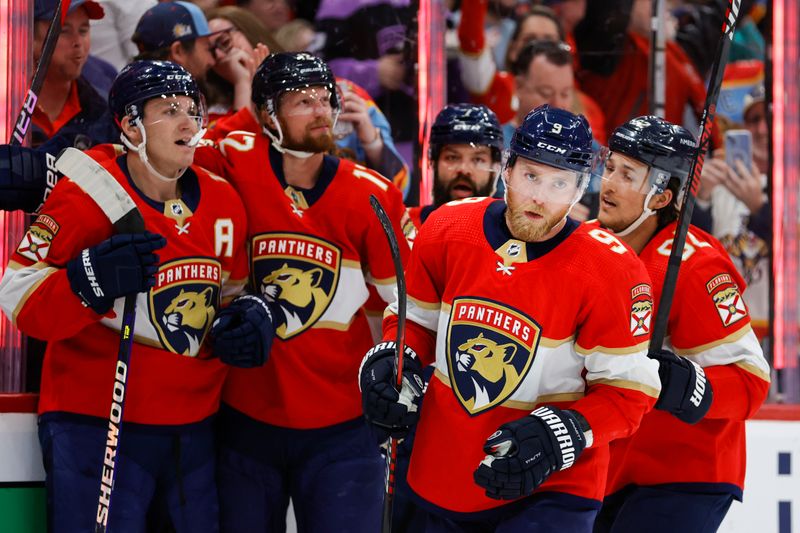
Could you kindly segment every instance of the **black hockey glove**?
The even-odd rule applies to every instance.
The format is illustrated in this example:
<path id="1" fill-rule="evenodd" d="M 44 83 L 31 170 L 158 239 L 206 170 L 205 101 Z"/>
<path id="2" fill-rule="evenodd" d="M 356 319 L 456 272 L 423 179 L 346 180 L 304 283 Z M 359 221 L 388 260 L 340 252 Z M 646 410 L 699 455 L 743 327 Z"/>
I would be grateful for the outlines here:
<path id="1" fill-rule="evenodd" d="M 247 368 L 262 366 L 267 360 L 275 333 L 274 324 L 277 310 L 274 304 L 257 295 L 244 295 L 238 297 L 218 313 L 212 325 L 210 333 L 212 345 L 212 354 L 225 363 L 236 367 Z"/>
<path id="2" fill-rule="evenodd" d="M 650 358 L 659 361 L 659 373 L 662 389 L 655 407 L 661 410 L 668 411 L 679 419 L 689 424 L 697 423 L 706 415 L 711 406 L 713 398 L 713 390 L 702 368 L 691 360 L 677 355 L 670 351 L 662 349 L 648 354 Z"/>
<path id="3" fill-rule="evenodd" d="M 159 256 L 153 252 L 165 246 L 167 242 L 163 236 L 149 232 L 138 234 L 121 234 L 115 235 L 95 246 L 85 249 L 75 258 L 69 261 L 66 266 L 67 274 L 72 291 L 89 307 L 99 314 L 104 314 L 108 312 L 117 298 L 146 291 L 155 285 L 155 275 L 158 269 Z"/>
<path id="4" fill-rule="evenodd" d="M 56 184 L 58 174 L 52 169 L 48 178 L 48 159 L 54 165 L 55 158 L 41 150 L 36 150 L 22 146 L 6 145 L 0 145 L 0 210 L 11 211 L 16 210 L 33 211 L 43 202 L 43 194 L 49 181 L 52 187 Z"/>
<path id="5" fill-rule="evenodd" d="M 494 499 L 509 500 L 529 495 L 556 471 L 571 467 L 587 445 L 588 423 L 575 411 L 563 410 L 550 406 L 541 406 L 524 418 L 504 424 L 485 442 L 484 451 L 487 455 L 473 474 L 475 482 L 485 490 L 487 496 Z"/>
<path id="6" fill-rule="evenodd" d="M 386 340 L 376 345 L 367 352 L 361 364 L 359 379 L 364 416 L 376 431 L 377 440 L 381 444 L 390 437 L 403 438 L 419 418 L 419 405 L 424 389 L 421 365 L 414 350 L 407 346 L 404 351 L 402 388 L 399 394 L 395 389 L 393 373 L 396 342 Z"/>

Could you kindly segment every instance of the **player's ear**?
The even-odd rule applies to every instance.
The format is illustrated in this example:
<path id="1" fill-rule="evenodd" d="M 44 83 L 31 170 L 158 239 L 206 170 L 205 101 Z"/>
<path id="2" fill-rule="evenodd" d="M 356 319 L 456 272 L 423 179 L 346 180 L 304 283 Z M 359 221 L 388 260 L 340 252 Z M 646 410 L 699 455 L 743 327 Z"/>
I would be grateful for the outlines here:
<path id="1" fill-rule="evenodd" d="M 120 128 L 123 134 L 134 144 L 139 144 L 141 141 L 141 133 L 138 128 L 133 124 L 130 116 L 124 116 L 120 123 Z"/>
<path id="2" fill-rule="evenodd" d="M 257 108 L 257 115 L 261 123 L 269 129 L 276 130 L 276 126 L 272 117 L 264 105 L 261 107 Z"/>
<path id="3" fill-rule="evenodd" d="M 668 189 L 663 192 L 655 195 L 651 199 L 649 203 L 649 207 L 654 210 L 657 210 L 669 205 L 672 201 L 673 197 L 673 192 Z"/>

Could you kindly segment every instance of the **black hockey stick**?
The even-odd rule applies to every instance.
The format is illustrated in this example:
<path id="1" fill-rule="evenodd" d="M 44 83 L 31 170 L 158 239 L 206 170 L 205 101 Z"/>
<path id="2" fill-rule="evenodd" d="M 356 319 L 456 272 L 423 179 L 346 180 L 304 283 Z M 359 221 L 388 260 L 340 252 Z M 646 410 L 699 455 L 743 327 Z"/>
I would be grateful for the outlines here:
<path id="1" fill-rule="evenodd" d="M 650 54 L 648 79 L 649 83 L 649 114 L 663 117 L 665 102 L 665 61 L 666 31 L 665 0 L 654 0 L 652 4 L 650 43 Z"/>
<path id="2" fill-rule="evenodd" d="M 390 247 L 393 262 L 395 269 L 397 289 L 397 314 L 398 318 L 394 372 L 394 380 L 396 391 L 400 392 L 402 388 L 403 356 L 405 348 L 406 288 L 404 273 L 399 246 L 389 217 L 375 196 L 371 194 L 369 203 L 380 221 Z M 392 529 L 392 514 L 394 494 L 395 472 L 397 461 L 397 453 L 398 439 L 390 436 L 386 457 L 386 475 L 381 533 L 390 533 Z"/>
<path id="3" fill-rule="evenodd" d="M 651 351 L 662 349 L 686 239 L 691 219 L 705 156 L 710 143 L 714 115 L 730 46 L 738 19 L 741 0 L 730 0 L 722 29 L 723 34 L 717 47 L 716 56 L 711 73 L 701 123 L 701 134 L 695 158 L 690 169 L 687 183 L 678 219 L 678 223 L 672 245 L 660 300 L 649 346 Z"/>
<path id="4" fill-rule="evenodd" d="M 24 141 L 38 100 L 38 96 L 43 84 L 52 55 L 60 34 L 62 23 L 69 9 L 71 0 L 58 0 L 52 21 L 43 43 L 41 55 L 24 102 L 16 120 L 9 144 L 21 145 Z"/>
<path id="5" fill-rule="evenodd" d="M 112 223 L 117 233 L 141 233 L 145 231 L 144 221 L 141 214 L 133 201 L 121 185 L 100 165 L 89 156 L 74 148 L 66 148 L 56 162 L 57 169 L 75 183 L 95 201 Z M 95 533 L 105 533 L 110 512 L 111 500 L 115 476 L 116 456 L 119 445 L 125 398 L 129 363 L 132 349 L 136 310 L 136 295 L 127 295 L 124 300 L 124 307 L 120 330 L 120 342 L 117 359 L 105 450 L 101 470 L 100 489 L 96 516 Z"/>

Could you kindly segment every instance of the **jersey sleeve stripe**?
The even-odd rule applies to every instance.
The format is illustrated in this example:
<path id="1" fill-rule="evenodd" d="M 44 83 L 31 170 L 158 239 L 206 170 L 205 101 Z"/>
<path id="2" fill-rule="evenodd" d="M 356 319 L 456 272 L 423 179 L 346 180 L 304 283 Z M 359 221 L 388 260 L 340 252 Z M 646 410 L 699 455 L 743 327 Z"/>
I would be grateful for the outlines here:
<path id="1" fill-rule="evenodd" d="M 658 398 L 661 389 L 655 387 L 651 387 L 642 383 L 620 379 L 612 379 L 602 378 L 595 380 L 588 380 L 587 382 L 590 386 L 595 385 L 606 385 L 623 389 L 641 392 L 653 398 Z"/>
<path id="2" fill-rule="evenodd" d="M 43 263 L 36 263 L 28 267 L 17 269 L 9 269 L 3 277 L 0 287 L 5 296 L 0 300 L 0 305 L 8 317 L 16 324 L 18 316 L 29 298 L 50 275 L 55 274 L 58 270 Z"/>
<path id="3" fill-rule="evenodd" d="M 604 355 L 630 355 L 640 353 L 647 350 L 649 342 L 644 342 L 633 346 L 617 348 L 612 348 L 601 346 L 595 346 L 591 348 L 586 348 L 579 346 L 576 342 L 575 347 L 575 351 L 579 354 L 586 356 L 589 356 L 596 353 L 601 353 Z"/>

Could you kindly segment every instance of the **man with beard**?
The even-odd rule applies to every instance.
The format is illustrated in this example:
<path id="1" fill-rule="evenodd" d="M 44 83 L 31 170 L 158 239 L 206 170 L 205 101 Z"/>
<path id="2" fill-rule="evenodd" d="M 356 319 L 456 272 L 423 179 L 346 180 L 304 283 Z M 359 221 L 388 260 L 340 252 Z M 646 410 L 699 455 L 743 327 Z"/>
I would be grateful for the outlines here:
<path id="1" fill-rule="evenodd" d="M 483 105 L 469 104 L 451 104 L 442 109 L 437 116 L 431 129 L 429 159 L 434 170 L 433 205 L 413 207 L 409 209 L 409 214 L 414 225 L 419 228 L 434 210 L 448 202 L 474 196 L 484 197 L 493 195 L 503 147 L 503 139 L 499 123 L 494 113 Z"/>
<path id="2" fill-rule="evenodd" d="M 370 533 L 379 530 L 384 463 L 363 420 L 355 376 L 361 356 L 373 342 L 364 307 L 372 287 L 386 303 L 391 300 L 395 284 L 393 263 L 381 225 L 370 208 L 369 195 L 375 195 L 391 217 L 404 259 L 409 251 L 399 225 L 405 211 L 400 191 L 381 175 L 357 164 L 327 155 L 334 142 L 332 129 L 340 108 L 331 71 L 322 60 L 305 53 L 284 53 L 268 56 L 255 73 L 252 99 L 264 134 L 234 131 L 219 142 L 219 152 L 212 145 L 198 150 L 200 164 L 229 178 L 242 197 L 248 217 L 251 269 L 251 290 L 268 299 L 274 318 L 276 336 L 267 363 L 261 368 L 236 369 L 228 375 L 220 415 L 220 457 L 219 478 L 222 531 L 280 531 L 284 529 L 288 502 L 292 499 L 300 531 L 349 531 Z"/>
<path id="3" fill-rule="evenodd" d="M 421 228 L 406 268 L 408 299 L 402 389 L 399 395 L 392 387 L 394 340 L 398 330 L 397 304 L 390 305 L 383 326 L 383 341 L 370 350 L 362 363 L 360 381 L 365 418 L 376 427 L 400 436 L 418 421 L 407 482 L 418 505 L 413 532 L 485 531 L 590 532 L 604 493 L 609 441 L 632 434 L 659 394 L 657 365 L 646 357 L 647 332 L 632 326 L 630 318 L 633 306 L 652 304 L 646 271 L 633 252 L 608 232 L 580 224 L 566 216 L 584 191 L 593 165 L 592 133 L 584 117 L 544 105 L 530 112 L 511 138 L 509 159 L 502 173 L 506 186 L 506 200 L 470 198 L 438 208 Z M 419 414 L 421 368 L 433 362 L 435 369 Z"/>
<path id="4" fill-rule="evenodd" d="M 741 501 L 745 470 L 745 420 L 753 415 L 764 401 L 769 387 L 769 368 L 751 325 L 750 314 L 740 295 L 746 286 L 719 241 L 692 225 L 688 233 L 667 326 L 667 339 L 663 348 L 648 354 L 658 364 L 662 390 L 654 410 L 646 415 L 637 434 L 612 443 L 607 494 L 594 531 L 622 533 L 641 531 L 644 523 L 651 532 L 716 532 L 734 498 Z M 685 188 L 696 149 L 696 139 L 687 130 L 654 116 L 645 116 L 628 121 L 613 132 L 610 141 L 611 154 L 606 163 L 600 195 L 599 223 L 633 248 L 651 274 L 655 298 L 660 296 L 676 226 L 679 198 Z M 641 309 L 631 320 L 656 314 L 657 308 Z"/>

